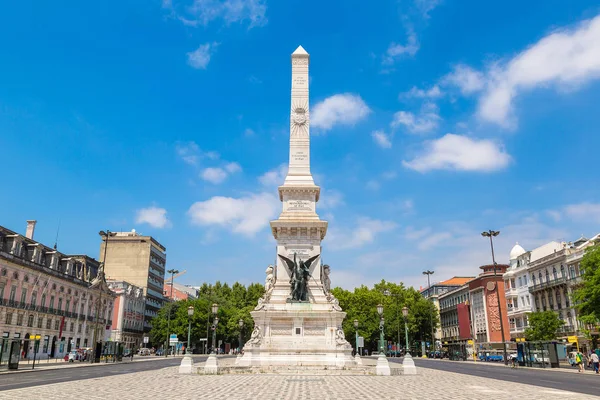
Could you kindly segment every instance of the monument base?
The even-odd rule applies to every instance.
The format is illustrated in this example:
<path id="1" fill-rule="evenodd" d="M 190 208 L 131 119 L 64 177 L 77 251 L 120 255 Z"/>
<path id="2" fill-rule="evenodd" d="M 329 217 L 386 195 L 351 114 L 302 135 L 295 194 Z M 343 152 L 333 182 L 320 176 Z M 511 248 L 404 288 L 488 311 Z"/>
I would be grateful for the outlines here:
<path id="1" fill-rule="evenodd" d="M 406 375 L 416 375 L 417 373 L 416 367 L 410 353 L 407 353 L 404 357 L 402 365 L 403 365 L 403 374 Z"/>
<path id="2" fill-rule="evenodd" d="M 182 374 L 191 374 L 195 372 L 194 367 L 194 363 L 192 357 L 188 355 L 186 355 L 182 360 L 180 365 L 179 368 L 179 373 Z"/>
<path id="3" fill-rule="evenodd" d="M 205 364 L 204 369 L 204 373 L 207 374 L 217 374 L 218 372 L 218 363 L 216 355 L 213 353 L 211 353 L 208 358 Z"/>
<path id="4" fill-rule="evenodd" d="M 357 365 L 352 355 L 352 347 L 345 339 L 341 326 L 346 313 L 336 310 L 324 299 L 315 303 L 305 302 L 288 302 L 283 297 L 279 302 L 264 304 L 264 309 L 251 312 L 255 325 L 255 329 L 250 339 L 244 347 L 244 355 L 236 365 L 247 367 L 274 366 L 316 366 L 338 368 L 348 367 Z"/>

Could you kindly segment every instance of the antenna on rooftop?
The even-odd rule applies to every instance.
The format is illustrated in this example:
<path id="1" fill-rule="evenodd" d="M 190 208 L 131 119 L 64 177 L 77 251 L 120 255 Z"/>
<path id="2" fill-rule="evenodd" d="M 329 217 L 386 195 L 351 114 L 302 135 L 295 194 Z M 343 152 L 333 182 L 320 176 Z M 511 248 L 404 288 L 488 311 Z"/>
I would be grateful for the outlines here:
<path id="1" fill-rule="evenodd" d="M 57 244 L 60 228 L 61 221 L 59 218 L 59 222 L 58 224 L 56 236 L 54 246 L 54 250 L 57 250 Z"/>

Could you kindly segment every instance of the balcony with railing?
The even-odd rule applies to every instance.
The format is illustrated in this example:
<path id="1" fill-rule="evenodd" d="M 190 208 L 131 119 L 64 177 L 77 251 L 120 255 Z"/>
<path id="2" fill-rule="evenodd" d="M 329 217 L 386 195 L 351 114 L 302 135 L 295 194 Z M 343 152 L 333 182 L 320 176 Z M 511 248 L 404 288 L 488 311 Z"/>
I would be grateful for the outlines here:
<path id="1" fill-rule="evenodd" d="M 562 285 L 578 283 L 581 281 L 581 278 L 577 276 L 573 277 L 563 276 L 558 276 L 546 281 L 537 283 L 529 286 L 529 292 L 532 293 L 546 289 L 550 289 Z"/>

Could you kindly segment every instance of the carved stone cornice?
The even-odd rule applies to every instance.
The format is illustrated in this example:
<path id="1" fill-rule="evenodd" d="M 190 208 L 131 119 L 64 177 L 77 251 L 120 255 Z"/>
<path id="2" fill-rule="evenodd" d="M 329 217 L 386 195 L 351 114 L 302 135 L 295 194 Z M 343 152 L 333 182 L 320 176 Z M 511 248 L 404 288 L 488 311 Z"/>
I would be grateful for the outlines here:
<path id="1" fill-rule="evenodd" d="M 315 185 L 299 186 L 301 185 L 294 186 L 290 186 L 282 185 L 284 186 L 279 186 L 278 190 L 280 199 L 280 201 L 283 201 L 283 197 L 284 193 L 292 195 L 294 194 L 298 195 L 305 194 L 315 194 L 315 201 L 318 201 L 320 196 L 320 187 Z"/>

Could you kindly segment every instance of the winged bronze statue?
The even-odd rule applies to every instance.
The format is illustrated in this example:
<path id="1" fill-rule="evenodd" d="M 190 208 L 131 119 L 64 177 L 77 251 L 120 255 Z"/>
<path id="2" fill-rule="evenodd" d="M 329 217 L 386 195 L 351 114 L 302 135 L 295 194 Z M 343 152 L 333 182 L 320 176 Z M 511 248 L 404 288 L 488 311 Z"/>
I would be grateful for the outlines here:
<path id="1" fill-rule="evenodd" d="M 302 261 L 294 252 L 294 259 L 292 260 L 284 256 L 280 255 L 279 256 L 286 265 L 290 276 L 291 292 L 291 301 L 308 301 L 308 280 L 311 276 L 310 272 L 310 268 L 312 264 L 320 255 L 313 256 L 305 261 Z"/>

